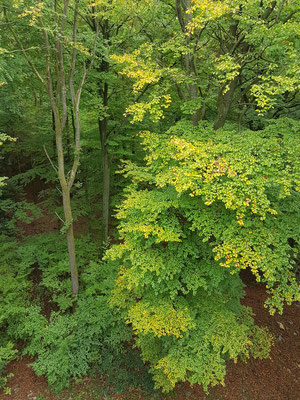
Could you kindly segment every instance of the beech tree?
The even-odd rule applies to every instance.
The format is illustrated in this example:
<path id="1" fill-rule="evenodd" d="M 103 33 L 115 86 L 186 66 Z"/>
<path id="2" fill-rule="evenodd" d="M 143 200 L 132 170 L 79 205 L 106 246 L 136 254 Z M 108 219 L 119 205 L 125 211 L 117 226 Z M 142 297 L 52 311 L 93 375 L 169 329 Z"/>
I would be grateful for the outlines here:
<path id="1" fill-rule="evenodd" d="M 122 80 L 117 75 L 117 69 L 112 55 L 121 50 L 132 50 L 136 43 L 144 39 L 144 27 L 147 23 L 146 18 L 150 19 L 149 12 L 154 21 L 159 15 L 152 15 L 152 4 L 142 1 L 137 3 L 133 0 L 125 2 L 121 0 L 113 1 L 101 1 L 92 2 L 91 13 L 86 15 L 85 19 L 92 32 L 99 31 L 99 36 L 93 77 L 97 88 L 93 87 L 94 95 L 98 100 L 99 112 L 97 118 L 101 147 L 102 183 L 102 216 L 101 220 L 102 226 L 103 240 L 107 242 L 109 235 L 109 226 L 111 211 L 110 200 L 112 185 L 112 170 L 116 169 L 112 165 L 112 157 L 118 150 L 113 144 L 121 143 L 122 139 L 130 141 L 126 133 L 127 121 L 123 114 L 132 97 L 136 102 L 145 92 L 132 95 L 129 83 Z"/>
<path id="2" fill-rule="evenodd" d="M 163 31 L 147 29 L 147 39 L 133 51 L 112 56 L 120 67 L 120 73 L 133 81 L 133 93 L 143 93 L 141 100 L 126 108 L 134 123 L 157 122 L 157 126 L 140 132 L 146 155 L 144 164 L 127 162 L 122 172 L 132 181 L 125 191 L 125 200 L 118 208 L 120 242 L 107 251 L 107 259 L 119 266 L 119 275 L 111 304 L 124 312 L 126 323 L 131 324 L 144 361 L 149 363 L 156 385 L 168 393 L 180 380 L 201 384 L 205 387 L 224 382 L 225 360 L 229 358 L 268 357 L 272 340 L 267 331 L 254 325 L 250 312 L 239 303 L 243 293 L 239 270 L 248 268 L 259 282 L 264 282 L 270 295 L 266 303 L 271 313 L 282 312 L 283 306 L 299 299 L 299 289 L 295 272 L 296 248 L 290 243 L 299 243 L 298 218 L 294 206 L 299 200 L 299 181 L 297 155 L 299 123 L 283 119 L 275 123 L 264 121 L 266 129 L 242 132 L 243 118 L 250 110 L 262 115 L 272 111 L 283 97 L 292 101 L 299 87 L 299 68 L 297 64 L 296 39 L 298 7 L 290 2 L 248 2 L 180 1 L 152 3 L 154 8 L 162 4 L 166 19 L 172 15 L 169 37 Z M 170 115 L 174 111 L 179 115 L 177 125 Z M 160 122 L 165 118 L 171 120 L 170 124 Z M 228 123 L 231 129 L 221 129 Z"/>
<path id="3" fill-rule="evenodd" d="M 300 124 L 291 120 L 280 120 L 261 131 L 244 131 L 242 135 L 222 130 L 215 134 L 212 125 L 202 124 L 196 128 L 188 121 L 182 121 L 165 134 L 142 132 L 141 136 L 146 153 L 145 164 L 128 163 L 123 171 L 133 181 L 125 193 L 125 200 L 118 208 L 120 242 L 107 251 L 109 261 L 121 266 L 112 299 L 112 305 L 124 311 L 126 323 L 131 324 L 136 337 L 137 346 L 141 348 L 143 360 L 148 362 L 157 386 L 168 392 L 180 381 L 203 384 L 204 388 L 224 382 L 226 359 L 255 357 L 264 358 L 268 356 L 272 339 L 266 329 L 254 325 L 250 309 L 239 304 L 244 292 L 239 270 L 250 269 L 257 281 L 265 283 L 269 296 L 265 304 L 273 315 L 276 310 L 282 313 L 283 304 L 299 300 L 299 285 L 296 280 L 295 267 L 297 250 L 291 243 L 299 243 L 299 214 L 294 206 L 299 202 L 299 180 L 297 154 L 300 145 L 296 136 Z"/>
<path id="4" fill-rule="evenodd" d="M 241 125 L 243 119 L 247 114 L 256 110 L 263 115 L 277 108 L 283 98 L 285 102 L 292 105 L 299 88 L 299 64 L 297 46 L 299 9 L 297 2 L 221 1 L 176 0 L 175 4 L 168 2 L 151 2 L 154 8 L 162 7 L 166 19 L 170 20 L 170 26 L 156 31 L 148 31 L 149 38 L 145 38 L 145 42 L 131 53 L 117 54 L 114 59 L 123 66 L 122 73 L 134 80 L 133 90 L 140 92 L 149 84 L 153 87 L 152 94 L 143 101 L 128 108 L 128 113 L 133 114 L 136 121 L 143 119 L 146 112 L 159 117 L 157 109 L 163 110 L 167 106 L 166 99 L 176 101 L 176 90 L 179 98 L 181 113 L 190 114 L 195 125 L 202 119 L 214 119 L 214 129 L 222 128 L 228 119 L 235 120 Z"/>

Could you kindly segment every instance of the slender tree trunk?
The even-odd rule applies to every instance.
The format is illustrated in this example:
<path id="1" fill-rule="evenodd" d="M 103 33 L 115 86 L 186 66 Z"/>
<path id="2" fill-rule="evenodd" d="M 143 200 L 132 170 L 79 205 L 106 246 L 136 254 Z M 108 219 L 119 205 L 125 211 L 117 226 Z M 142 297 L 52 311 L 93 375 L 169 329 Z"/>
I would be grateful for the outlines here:
<path id="1" fill-rule="evenodd" d="M 102 180 L 102 230 L 102 237 L 105 242 L 108 240 L 109 215 L 110 187 L 110 162 L 107 142 L 108 136 L 108 130 L 107 126 L 108 122 L 108 117 L 103 118 L 99 116 L 98 121 L 99 134 L 101 147 Z M 109 43 L 110 36 L 108 19 L 106 19 L 99 24 L 99 20 L 94 16 L 92 16 L 91 21 L 92 22 L 91 27 L 93 31 L 98 33 L 98 29 L 100 29 L 104 40 Z M 104 107 L 108 107 L 108 83 L 105 81 L 98 80 L 98 92 Z M 101 74 L 109 72 L 109 62 L 107 62 L 102 53 L 97 56 L 102 57 L 102 61 L 96 70 Z M 92 6 L 93 14 L 96 15 L 95 10 Z"/>
<path id="2" fill-rule="evenodd" d="M 192 84 L 190 85 L 189 86 L 189 91 L 190 99 L 196 101 L 199 95 L 198 94 L 198 87 L 196 84 Z M 201 109 L 197 109 L 191 116 L 192 125 L 197 126 L 201 118 Z"/>
<path id="3" fill-rule="evenodd" d="M 79 286 L 78 277 L 78 273 L 76 261 L 75 241 L 74 237 L 73 224 L 73 220 L 71 204 L 70 190 L 72 185 L 69 184 L 66 179 L 65 174 L 64 154 L 63 150 L 62 129 L 61 122 L 58 110 L 54 113 L 55 124 L 56 142 L 57 155 L 58 165 L 58 175 L 62 192 L 63 201 L 64 219 L 64 225 L 66 228 L 66 233 L 68 249 L 70 271 L 71 275 L 72 289 L 72 294 L 78 294 Z"/>
<path id="4" fill-rule="evenodd" d="M 49 41 L 48 30 L 45 26 L 41 14 L 37 17 L 44 37 L 45 57 L 45 79 L 39 71 L 26 52 L 13 27 L 9 25 L 14 38 L 18 44 L 26 61 L 43 86 L 47 91 L 52 111 L 52 120 L 55 133 L 55 142 L 57 154 L 57 168 L 51 163 L 53 167 L 57 172 L 60 184 L 63 199 L 64 219 L 64 227 L 66 231 L 73 294 L 78 294 L 78 274 L 76 262 L 75 244 L 73 228 L 73 219 L 72 214 L 70 192 L 74 182 L 79 165 L 80 153 L 80 137 L 81 129 L 79 111 L 80 100 L 82 89 L 87 77 L 88 72 L 90 72 L 95 54 L 98 34 L 98 29 L 96 26 L 96 32 L 91 60 L 87 69 L 84 62 L 79 83 L 76 90 L 73 82 L 76 68 L 77 52 L 77 46 L 73 46 L 71 59 L 68 63 L 64 57 L 65 52 L 64 47 L 65 32 L 66 28 L 68 10 L 70 9 L 69 0 L 63 0 L 63 9 L 58 15 L 57 10 L 57 0 L 51 6 L 55 12 L 53 21 L 56 25 L 54 32 L 54 42 Z M 73 163 L 69 172 L 65 175 L 64 149 L 63 146 L 63 132 L 66 126 L 68 115 L 67 92 L 69 91 L 71 97 L 72 123 L 74 134 L 74 152 Z M 77 43 L 77 33 L 79 9 L 80 0 L 74 0 L 72 9 L 73 17 L 73 23 L 72 40 L 73 44 Z M 6 13 L 6 8 L 4 8 L 4 14 L 7 22 L 9 23 Z M 56 90 L 53 85 L 54 81 L 52 77 L 55 75 Z M 67 81 L 66 70 L 68 70 L 68 84 Z M 70 154 L 68 149 L 68 159 Z"/>
<path id="5" fill-rule="evenodd" d="M 110 164 L 109 160 L 108 147 L 106 142 L 107 140 L 107 117 L 102 120 L 98 120 L 99 129 L 101 146 L 101 151 L 102 173 L 102 183 L 103 187 L 102 202 L 102 218 L 103 236 L 104 242 L 108 240 L 109 215 L 109 210 L 110 188 Z"/>
<path id="6" fill-rule="evenodd" d="M 76 133 L 76 129 L 75 124 L 74 113 L 72 107 L 70 107 L 71 117 L 72 127 L 73 135 L 73 139 L 75 143 L 76 137 L 75 139 Z"/>
<path id="7" fill-rule="evenodd" d="M 195 64 L 195 58 L 192 51 L 184 55 L 184 60 L 186 72 L 188 76 L 192 78 L 195 82 L 187 84 L 187 88 L 190 100 L 196 101 L 199 96 L 199 89 L 197 81 L 197 72 Z M 187 31 L 187 27 L 191 19 L 191 14 L 187 13 L 187 11 L 191 5 L 191 0 L 176 0 L 175 3 L 176 12 L 182 31 L 185 35 L 185 40 L 187 45 L 189 45 L 191 40 L 189 35 L 186 35 Z M 191 120 L 194 126 L 197 126 L 205 111 L 206 110 L 201 107 L 191 115 Z"/>
<path id="8" fill-rule="evenodd" d="M 103 192 L 102 203 L 102 227 L 103 239 L 106 243 L 108 239 L 109 227 L 109 212 L 110 190 L 110 164 L 108 148 L 107 142 L 108 136 L 108 116 L 103 118 L 98 118 L 98 122 L 101 146 L 102 179 Z M 105 80 L 103 87 L 101 82 L 99 82 L 99 93 L 102 98 L 102 101 L 104 108 L 108 108 L 108 84 Z M 110 37 L 109 32 L 109 25 L 107 20 L 105 20 L 101 27 L 103 38 L 108 42 Z M 103 58 L 100 66 L 98 69 L 99 72 L 105 73 L 109 71 L 109 63 Z"/>
<path id="9" fill-rule="evenodd" d="M 84 186 L 85 194 L 85 199 L 87 208 L 87 212 L 88 228 L 88 233 L 90 237 L 92 233 L 92 229 L 91 218 L 92 220 L 91 213 L 91 209 L 89 195 L 89 187 L 88 178 L 85 182 Z"/>
<path id="10" fill-rule="evenodd" d="M 52 124 L 53 138 L 52 142 L 53 156 L 55 156 L 56 152 L 56 133 L 55 120 L 54 113 L 52 110 Z"/>
<path id="11" fill-rule="evenodd" d="M 65 226 L 67 227 L 66 234 L 68 248 L 69 260 L 70 271 L 71 275 L 72 289 L 72 294 L 78 294 L 79 286 L 78 277 L 78 273 L 76 261 L 76 256 L 75 243 L 73 227 L 72 211 L 71 206 L 70 191 L 68 188 L 64 188 L 62 193 L 63 195 L 63 205 L 65 220 Z"/>
<path id="12" fill-rule="evenodd" d="M 194 55 L 191 53 L 187 53 L 185 56 L 185 66 L 187 74 L 194 79 L 196 79 L 197 74 L 196 72 Z M 189 95 L 190 100 L 196 101 L 199 95 L 198 90 L 198 86 L 195 82 L 188 85 L 188 89 Z M 190 8 L 190 0 L 184 0 L 182 3 L 185 14 L 184 31 L 186 33 L 187 26 L 191 19 L 191 15 L 185 12 Z M 198 108 L 191 116 L 191 120 L 194 126 L 197 126 L 200 119 L 201 112 Z M 190 44 L 190 37 L 187 35 L 185 35 L 186 44 Z"/>
<path id="13" fill-rule="evenodd" d="M 66 123 L 66 148 L 67 152 L 66 159 L 67 163 L 70 163 L 71 157 L 70 151 L 71 147 L 70 133 L 69 124 L 69 118 L 67 114 Z"/>

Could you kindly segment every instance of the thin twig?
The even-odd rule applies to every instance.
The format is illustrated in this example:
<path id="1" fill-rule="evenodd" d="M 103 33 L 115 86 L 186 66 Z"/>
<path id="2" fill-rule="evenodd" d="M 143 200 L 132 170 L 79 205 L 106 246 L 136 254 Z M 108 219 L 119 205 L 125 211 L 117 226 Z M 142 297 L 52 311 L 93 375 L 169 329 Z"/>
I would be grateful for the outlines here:
<path id="1" fill-rule="evenodd" d="M 57 212 L 55 212 L 56 215 L 63 224 L 65 224 L 65 221 L 61 218 Z"/>
<path id="2" fill-rule="evenodd" d="M 57 173 L 58 171 L 57 166 L 56 168 L 50 157 L 46 149 L 45 145 L 43 145 L 43 148 L 48 159 L 51 165 L 56 172 Z"/>

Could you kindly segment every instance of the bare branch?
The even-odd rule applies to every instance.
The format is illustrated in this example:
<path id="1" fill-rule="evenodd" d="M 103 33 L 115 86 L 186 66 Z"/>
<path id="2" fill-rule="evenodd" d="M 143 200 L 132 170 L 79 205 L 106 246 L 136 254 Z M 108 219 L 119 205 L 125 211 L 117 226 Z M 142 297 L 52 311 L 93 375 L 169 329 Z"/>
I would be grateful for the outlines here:
<path id="1" fill-rule="evenodd" d="M 63 43 L 62 43 L 64 35 L 65 24 L 67 15 L 69 0 L 64 0 L 64 4 L 63 15 L 61 21 L 61 25 L 60 30 L 61 38 L 62 39 L 57 41 L 58 61 L 59 59 L 60 73 L 61 93 L 62 97 L 62 111 L 61 128 L 62 132 L 64 128 L 66 123 L 67 117 L 67 96 L 66 83 L 64 66 L 63 47 Z"/>
<path id="2" fill-rule="evenodd" d="M 18 37 L 11 24 L 8 19 L 7 15 L 6 8 L 4 8 L 4 13 L 5 19 L 13 36 L 20 48 L 24 57 L 28 64 L 31 68 L 34 73 L 38 78 L 40 80 L 44 87 L 47 87 L 45 81 L 37 69 L 34 64 L 30 59 L 27 54 L 25 49 L 21 41 Z"/>
<path id="3" fill-rule="evenodd" d="M 75 2 L 74 16 L 73 29 L 73 48 L 71 61 L 69 75 L 68 81 L 69 79 L 69 85 L 72 103 L 74 106 L 75 98 L 75 92 L 73 83 L 73 79 L 75 71 L 76 60 L 77 54 L 76 44 L 77 40 L 77 29 L 78 15 L 78 11 L 79 1 L 77 0 Z"/>
<path id="4" fill-rule="evenodd" d="M 61 218 L 57 212 L 55 212 L 56 215 L 60 221 L 64 224 L 65 224 L 65 221 Z"/>
<path id="5" fill-rule="evenodd" d="M 46 149 L 45 145 L 43 145 L 43 148 L 46 155 L 51 165 L 57 174 L 58 170 L 56 166 L 55 166 L 50 157 Z"/>
<path id="6" fill-rule="evenodd" d="M 50 63 L 50 45 L 48 36 L 47 31 L 43 24 L 41 17 L 39 19 L 42 28 L 44 39 L 46 50 L 46 73 L 47 81 L 48 85 L 46 86 L 50 100 L 51 107 L 54 114 L 56 113 L 57 109 L 55 102 L 55 98 L 53 90 L 53 86 L 52 81 Z"/>

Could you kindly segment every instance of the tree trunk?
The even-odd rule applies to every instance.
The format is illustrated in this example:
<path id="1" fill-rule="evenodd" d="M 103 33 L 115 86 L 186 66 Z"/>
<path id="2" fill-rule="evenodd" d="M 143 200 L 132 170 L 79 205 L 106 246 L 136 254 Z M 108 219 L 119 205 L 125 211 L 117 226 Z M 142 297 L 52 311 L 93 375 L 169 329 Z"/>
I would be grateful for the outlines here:
<path id="1" fill-rule="evenodd" d="M 72 289 L 72 294 L 78 294 L 79 286 L 78 277 L 78 273 L 76 261 L 75 243 L 73 227 L 73 223 L 71 206 L 70 191 L 68 188 L 64 188 L 62 192 L 63 196 L 63 205 L 65 220 L 65 226 L 67 227 L 66 234 L 68 247 L 69 261 L 70 271 L 71 275 Z"/>
<path id="2" fill-rule="evenodd" d="M 199 88 L 197 82 L 197 70 L 196 70 L 194 53 L 192 51 L 185 54 L 184 59 L 186 72 L 189 77 L 195 82 L 187 84 L 187 87 L 190 100 L 196 101 L 199 96 Z M 177 15 L 182 31 L 185 35 L 185 41 L 188 46 L 191 40 L 190 36 L 186 35 L 187 31 L 187 27 L 191 20 L 192 19 L 191 14 L 187 13 L 187 10 L 189 10 L 191 5 L 191 0 L 176 0 L 175 3 L 176 11 Z M 203 110 L 199 107 L 191 116 L 191 120 L 194 126 L 197 126 L 203 114 Z"/>
<path id="3" fill-rule="evenodd" d="M 106 242 L 108 239 L 109 215 L 109 210 L 110 188 L 110 167 L 108 149 L 106 142 L 107 140 L 107 117 L 102 120 L 98 120 L 99 131 L 100 135 L 101 149 L 102 174 L 103 193 L 102 202 L 102 222 L 103 240 Z"/>
<path id="4" fill-rule="evenodd" d="M 64 218 L 64 225 L 66 228 L 66 233 L 68 248 L 69 263 L 71 276 L 72 288 L 72 294 L 78 294 L 79 287 L 77 266 L 76 262 L 75 243 L 73 228 L 73 221 L 71 205 L 70 191 L 71 187 L 66 180 L 65 173 L 64 157 L 62 135 L 62 128 L 58 110 L 56 108 L 54 114 L 55 123 L 56 143 L 58 166 L 58 176 L 60 184 L 62 191 L 63 202 Z"/>
<path id="5" fill-rule="evenodd" d="M 195 84 L 191 84 L 189 87 L 189 95 L 191 100 L 197 100 L 198 96 L 198 86 Z M 198 109 L 191 115 L 191 119 L 193 126 L 197 126 L 201 118 L 201 113 L 202 115 L 201 109 Z"/>
<path id="6" fill-rule="evenodd" d="M 104 118 L 98 118 L 98 122 L 101 146 L 102 177 L 103 192 L 102 203 L 102 225 L 103 241 L 107 242 L 108 238 L 109 224 L 109 211 L 110 189 L 110 164 L 107 141 L 108 137 L 108 117 L 105 116 Z M 108 107 L 108 84 L 106 80 L 104 80 L 103 87 L 101 82 L 99 82 L 99 93 L 102 98 L 103 105 L 105 109 Z M 102 27 L 101 25 L 103 38 L 107 41 L 109 41 L 109 25 L 107 20 L 104 20 Z M 103 56 L 100 67 L 97 70 L 102 73 L 107 73 L 109 70 L 109 64 Z"/>
<path id="7" fill-rule="evenodd" d="M 86 201 L 87 213 L 88 230 L 88 234 L 91 238 L 92 232 L 92 221 L 91 208 L 89 190 L 89 179 L 86 179 L 84 183 L 85 203 Z M 83 171 L 85 176 L 89 176 L 89 171 L 88 167 L 84 168 L 84 165 L 82 165 Z M 89 154 L 89 151 L 87 151 L 87 154 Z"/>
<path id="8" fill-rule="evenodd" d="M 229 87 L 225 94 L 223 86 L 219 93 L 217 104 L 217 116 L 214 124 L 214 128 L 215 130 L 219 129 L 223 127 L 227 118 L 232 102 L 234 93 L 237 85 L 238 79 L 238 77 L 236 77 L 230 82 Z"/>
<path id="9" fill-rule="evenodd" d="M 76 67 L 77 53 L 77 46 L 73 46 L 72 54 L 70 60 L 66 61 L 65 56 L 66 52 L 65 47 L 65 43 L 69 43 L 66 34 L 66 27 L 68 10 L 72 9 L 73 22 L 72 37 L 73 44 L 77 43 L 77 32 L 80 0 L 74 0 L 72 8 L 67 0 L 62 0 L 63 7 L 60 13 L 57 12 L 57 2 L 55 1 L 52 5 L 55 17 L 51 23 L 54 23 L 56 27 L 53 31 L 54 40 L 49 41 L 48 30 L 44 23 L 42 15 L 37 16 L 43 35 L 45 52 L 45 78 L 38 70 L 35 65 L 27 54 L 12 25 L 9 25 L 14 38 L 18 44 L 26 61 L 43 86 L 47 91 L 52 111 L 52 121 L 55 134 L 55 141 L 57 153 L 57 168 L 52 165 L 57 172 L 61 188 L 63 198 L 64 220 L 64 228 L 66 232 L 68 247 L 70 268 L 72 284 L 72 293 L 77 295 L 79 286 L 78 281 L 78 274 L 76 260 L 70 192 L 74 182 L 78 168 L 80 159 L 80 135 L 81 131 L 79 111 L 80 98 L 83 86 L 90 71 L 95 54 L 98 34 L 98 27 L 96 27 L 96 32 L 91 61 L 90 59 L 88 68 L 83 62 L 81 75 L 76 90 L 74 84 L 74 76 L 78 76 Z M 73 163 L 69 172 L 65 175 L 65 167 L 63 141 L 63 132 L 68 121 L 68 113 L 67 94 L 69 90 L 71 98 L 71 109 L 72 123 L 74 134 L 74 154 Z M 69 135 L 67 138 L 67 148 L 68 161 L 70 161 L 70 156 Z M 9 23 L 6 13 L 6 8 L 4 8 L 4 15 L 8 23 Z M 66 80 L 66 69 L 68 72 L 68 84 Z M 54 89 L 54 81 L 57 85 Z"/>

